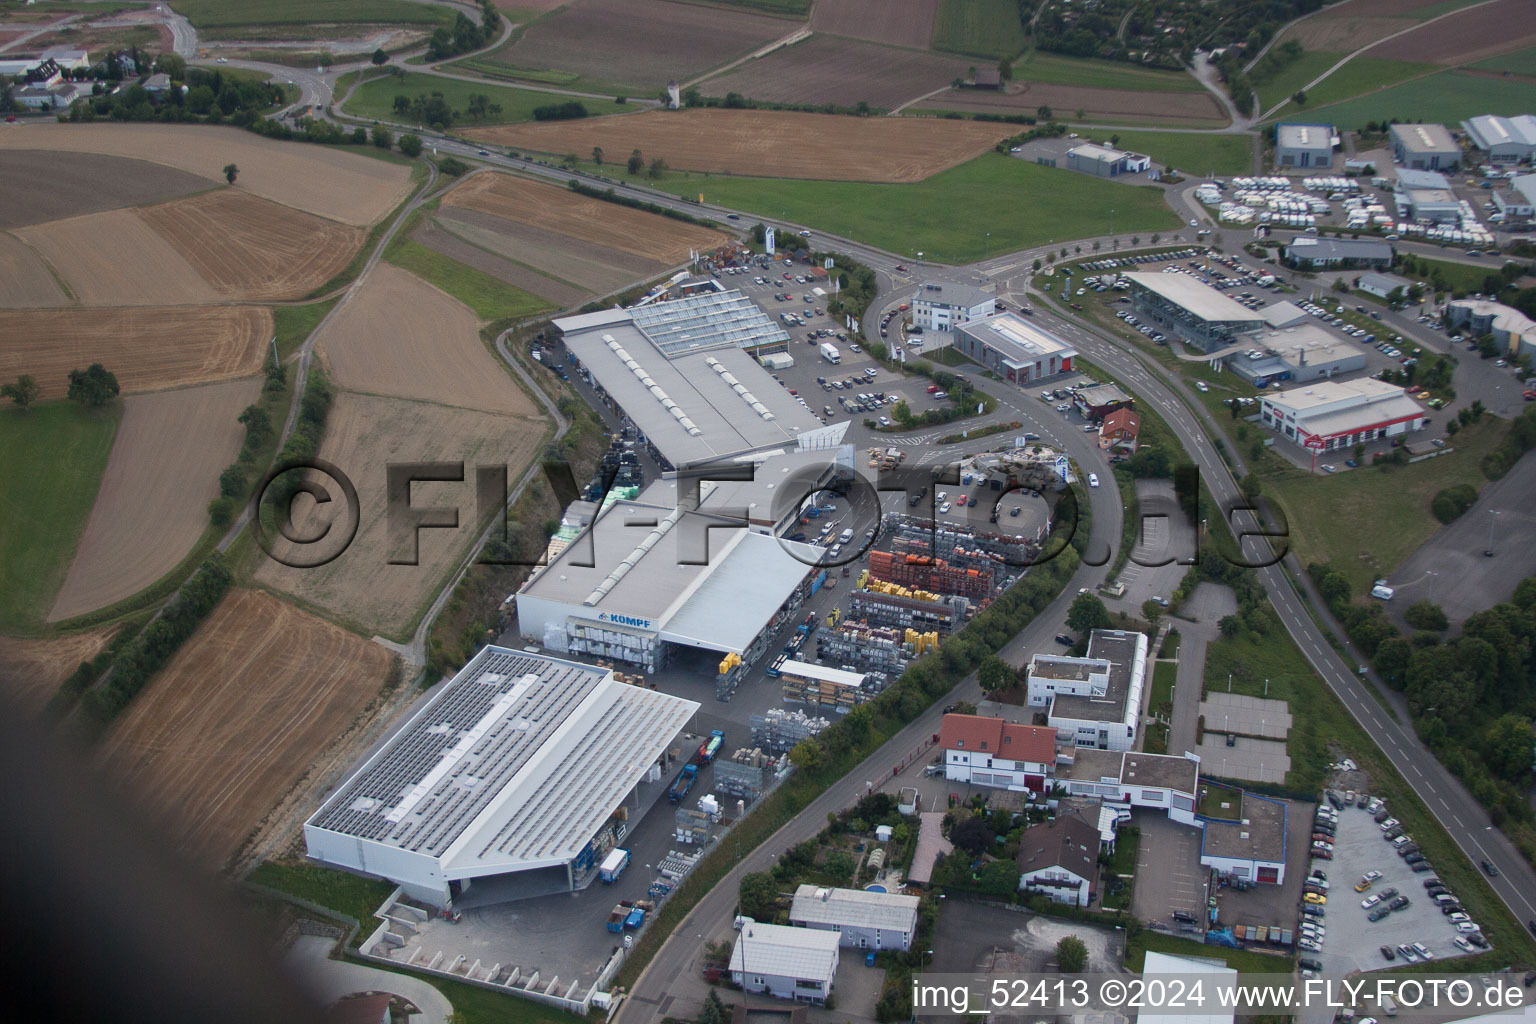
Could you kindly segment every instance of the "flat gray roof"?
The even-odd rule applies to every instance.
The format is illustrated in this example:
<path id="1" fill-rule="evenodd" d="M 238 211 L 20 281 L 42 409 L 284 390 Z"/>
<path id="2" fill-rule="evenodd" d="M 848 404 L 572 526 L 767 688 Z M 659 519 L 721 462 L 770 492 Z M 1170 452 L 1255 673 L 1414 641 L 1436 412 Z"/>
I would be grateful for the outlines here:
<path id="1" fill-rule="evenodd" d="M 600 514 L 586 535 L 570 544 L 523 586 L 518 595 L 586 609 L 588 618 L 600 621 L 615 614 L 638 622 L 615 623 L 708 647 L 739 652 L 745 648 L 823 554 L 820 546 L 790 542 L 743 528 L 739 520 L 638 501 L 616 501 Z"/>
<path id="2" fill-rule="evenodd" d="M 1296 304 L 1283 300 L 1265 307 L 1259 311 L 1265 322 L 1271 327 L 1282 328 L 1306 321 L 1309 315 Z"/>
<path id="3" fill-rule="evenodd" d="M 1063 770 L 1058 769 L 1058 775 L 1072 780 L 1098 783 L 1107 780 L 1117 783 L 1121 775 L 1124 752 L 1084 747 L 1072 748 L 1073 762 Z"/>
<path id="4" fill-rule="evenodd" d="M 1277 126 L 1277 147 L 1299 149 L 1330 149 L 1333 130 L 1331 125 L 1286 123 Z"/>
<path id="5" fill-rule="evenodd" d="M 1034 322 L 1010 312 L 959 325 L 958 331 L 995 350 L 1007 361 L 1018 367 L 1029 365 L 1052 355 L 1065 358 L 1076 354 L 1071 345 Z"/>
<path id="6" fill-rule="evenodd" d="M 790 922 L 798 924 L 825 924 L 915 933 L 919 897 L 842 888 L 828 888 L 803 883 L 795 892 L 790 913 Z"/>
<path id="7" fill-rule="evenodd" d="M 1292 239 L 1287 248 L 1287 253 L 1294 258 L 1311 260 L 1328 259 L 1391 260 L 1393 253 L 1392 247 L 1388 242 L 1363 239 L 1349 239 L 1307 236 L 1299 236 Z"/>
<path id="8" fill-rule="evenodd" d="M 1391 125 L 1390 130 L 1393 139 L 1401 141 L 1408 150 L 1423 153 L 1446 152 L 1460 152 L 1450 133 L 1442 124 L 1405 124 L 1401 123 Z"/>
<path id="9" fill-rule="evenodd" d="M 670 356 L 643 330 L 639 320 L 694 298 L 632 310 L 615 310 L 555 319 L 567 345 L 603 389 L 668 460 L 678 466 L 701 463 L 795 443 L 799 434 L 824 428 L 822 423 L 757 363 L 754 357 L 729 342 L 689 349 L 682 336 L 658 335 L 674 354 Z M 704 331 L 712 328 L 706 323 L 689 329 Z M 696 298 L 719 298 L 719 293 Z"/>
<path id="10" fill-rule="evenodd" d="M 1210 322 L 1236 322 L 1257 323 L 1263 321 L 1259 314 L 1229 298 L 1223 293 L 1188 274 L 1153 272 L 1128 272 L 1120 276 L 1180 307 L 1196 318 Z"/>
<path id="11" fill-rule="evenodd" d="M 1194 795 L 1198 776 L 1198 765 L 1186 757 L 1175 755 L 1161 755 L 1132 751 L 1126 753 L 1121 778 L 1123 784 L 1166 788 Z"/>
<path id="12" fill-rule="evenodd" d="M 1406 168 L 1397 168 L 1395 172 L 1396 182 L 1399 187 L 1405 189 L 1446 189 L 1450 188 L 1448 178 L 1439 172 Z"/>
<path id="13" fill-rule="evenodd" d="M 1241 822 L 1206 821 L 1202 843 L 1202 852 L 1207 855 L 1227 858 L 1283 862 L 1285 858 L 1286 807 L 1278 801 L 1244 792 L 1241 801 Z"/>
<path id="14" fill-rule="evenodd" d="M 996 299 L 996 295 L 973 285 L 948 282 L 926 282 L 918 287 L 913 300 L 959 308 L 969 309 Z"/>
<path id="15" fill-rule="evenodd" d="M 1130 695 L 1138 633 L 1106 630 L 1095 630 L 1091 633 L 1086 658 L 1109 661 L 1108 683 L 1104 695 L 1094 697 L 1060 694 L 1053 696 L 1050 717 L 1094 721 L 1120 722 L 1125 720 Z"/>
<path id="16" fill-rule="evenodd" d="M 333 793 L 304 826 L 437 858 L 450 878 L 563 864 L 576 856 L 700 706 L 695 702 L 615 681 L 610 670 L 488 645 Z"/>
<path id="17" fill-rule="evenodd" d="M 1088 680 L 1094 672 L 1107 673 L 1111 667 L 1107 661 L 1078 658 L 1063 656 L 1037 654 L 1031 660 L 1029 667 L 1029 674 L 1034 677 L 1083 682 Z"/>

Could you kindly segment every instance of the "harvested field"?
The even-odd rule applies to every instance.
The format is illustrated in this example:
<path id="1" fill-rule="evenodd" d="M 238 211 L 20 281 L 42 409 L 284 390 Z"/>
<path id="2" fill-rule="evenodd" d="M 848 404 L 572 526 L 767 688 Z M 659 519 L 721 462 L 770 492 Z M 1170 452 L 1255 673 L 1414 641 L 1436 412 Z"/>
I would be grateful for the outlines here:
<path id="1" fill-rule="evenodd" d="M 970 90 L 950 90 L 922 102 L 922 106 L 937 109 L 999 113 L 1019 113 L 1033 115 L 1039 106 L 1049 106 L 1061 116 L 1075 117 L 1076 110 L 1083 110 L 1084 119 L 1118 123 L 1130 122 L 1164 124 L 1169 126 L 1192 125 L 1196 123 L 1226 123 L 1226 117 L 1216 98 L 1206 91 L 1173 93 L 1100 88 L 1033 82 L 1013 82 L 1006 92 L 985 92 Z"/>
<path id="2" fill-rule="evenodd" d="M 24 638 L 0 636 L 0 700 L 5 700 L 7 714 L 13 718 L 28 717 L 40 712 L 59 687 L 81 662 L 91 660 L 105 645 L 117 627 L 107 626 L 90 631 L 47 638 Z"/>
<path id="3" fill-rule="evenodd" d="M 681 82 L 750 52 L 798 27 L 794 23 L 749 12 L 658 0 L 579 0 L 529 27 L 522 36 L 489 56 L 490 61 L 516 71 L 557 71 L 577 76 L 586 85 L 624 86 L 651 95 L 671 78 Z"/>
<path id="4" fill-rule="evenodd" d="M 1435 22 L 1373 47 L 1367 54 L 1372 57 L 1445 64 L 1470 62 L 1536 44 L 1536 6 L 1528 0 L 1495 0 L 1495 1 Z"/>
<path id="5" fill-rule="evenodd" d="M 109 308 L 86 310 L 0 311 L 0 379 L 9 380 L 24 372 L 34 375 L 40 386 L 40 400 L 63 399 L 67 390 L 66 373 L 99 361 L 114 372 L 124 394 L 251 376 L 259 370 L 274 325 L 269 310 L 257 307 L 222 306 L 205 308 Z"/>
<path id="6" fill-rule="evenodd" d="M 70 301 L 40 256 L 22 240 L 11 234 L 0 231 L 0 307 L 13 309 L 61 306 L 68 305 Z"/>
<path id="7" fill-rule="evenodd" d="M 218 295 L 226 299 L 273 300 L 302 297 L 345 269 L 367 236 L 363 229 L 310 215 L 235 189 L 224 189 L 135 211 L 189 263 Z"/>
<path id="8" fill-rule="evenodd" d="M 813 9 L 810 25 L 813 30 L 878 43 L 922 49 L 927 49 L 933 33 L 935 16 L 940 0 L 818 0 Z"/>
<path id="9" fill-rule="evenodd" d="M 106 737 L 96 761 L 104 772 L 147 809 L 175 848 L 209 869 L 220 869 L 391 679 L 393 656 L 383 648 L 289 606 L 269 594 L 250 590 L 233 590 L 140 695 Z"/>
<path id="10" fill-rule="evenodd" d="M 348 390 L 415 399 L 509 415 L 531 415 L 534 411 L 529 399 L 479 339 L 479 321 L 468 307 L 413 275 L 390 264 L 380 263 L 370 272 L 360 288 L 332 316 L 318 339 L 318 347 L 337 385 Z"/>
<path id="11" fill-rule="evenodd" d="M 134 209 L 116 209 L 20 229 L 17 233 L 55 267 L 81 303 L 88 306 L 168 306 L 205 304 L 217 301 L 221 297 L 186 260 L 176 246 L 156 232 Z"/>
<path id="12" fill-rule="evenodd" d="M 67 575 L 48 616 L 50 622 L 63 621 L 125 600 L 157 581 L 185 558 L 208 525 L 207 504 L 219 494 L 218 475 L 238 452 L 245 430 L 236 418 L 259 394 L 259 381 L 251 379 L 131 396 L 124 401 L 123 417 L 93 507 Z"/>
<path id="13" fill-rule="evenodd" d="M 354 540 L 341 555 L 318 569 L 295 569 L 264 558 L 255 578 L 326 610 L 364 630 L 399 638 L 407 635 L 460 559 L 476 532 L 474 466 L 481 464 L 507 464 L 509 479 L 515 481 L 542 444 L 547 424 L 543 421 L 450 408 L 436 404 L 340 392 L 333 403 L 319 455 L 350 475 L 359 494 L 361 522 Z M 386 533 L 386 465 L 395 461 L 464 461 L 466 482 L 423 482 L 412 486 L 412 505 L 458 507 L 461 529 L 424 529 L 419 532 L 418 565 L 392 565 Z M 316 506 L 302 494 L 294 502 L 296 528 L 312 536 L 321 528 L 309 518 Z"/>
<path id="14" fill-rule="evenodd" d="M 270 140 L 236 128 L 147 124 L 32 124 L 20 129 L 0 132 L 0 165 L 13 150 L 45 150 L 78 153 L 101 153 L 167 165 L 200 176 L 210 183 L 224 183 L 223 166 L 234 162 L 240 169 L 238 184 L 246 191 L 304 211 L 359 226 L 371 225 L 395 207 L 410 190 L 410 167 L 329 147 Z"/>
<path id="15" fill-rule="evenodd" d="M 676 112 L 657 111 L 611 118 L 484 129 L 465 133 L 484 141 L 548 153 L 589 153 L 594 144 L 613 154 L 627 153 L 638 147 L 648 156 L 662 156 L 671 168 L 752 176 L 883 182 L 916 182 L 975 157 L 1015 130 L 1012 126 L 938 119 L 857 118 L 778 111 L 695 109 Z"/>
<path id="16" fill-rule="evenodd" d="M 40 149 L 0 149 L 0 194 L 13 198 L 0 206 L 0 229 L 8 229 L 117 208 L 159 202 L 212 188 L 208 178 L 149 161 L 81 151 L 63 161 L 56 152 Z M 34 127 L 50 128 L 30 125 L 19 131 L 8 131 L 1 137 L 28 136 Z"/>
<path id="17" fill-rule="evenodd" d="M 564 309 L 578 305 L 593 293 L 573 284 L 553 278 L 503 256 L 488 251 L 477 242 L 473 243 L 466 239 L 482 232 L 476 228 L 459 225 L 451 230 L 439 221 L 433 220 L 424 223 L 412 232 L 411 238 L 442 254 L 516 287 L 547 300 Z M 525 251 L 523 255 L 537 259 L 542 255 Z"/>
<path id="18" fill-rule="evenodd" d="M 658 261 L 667 266 L 687 262 L 690 247 L 697 250 L 713 248 L 725 241 L 725 236 L 713 230 L 572 193 L 566 189 L 528 179 L 493 173 L 476 175 L 454 188 L 443 199 L 443 208 L 465 207 Z"/>
<path id="19" fill-rule="evenodd" d="M 797 104 L 834 104 L 850 108 L 864 101 L 877 108 L 890 110 L 967 75 L 974 60 L 931 53 L 918 53 L 816 33 L 807 40 L 788 46 L 698 84 L 705 95 L 724 96 L 733 91 L 762 102 Z"/>
<path id="20" fill-rule="evenodd" d="M 436 224 L 472 244 L 517 262 L 536 260 L 540 271 L 544 274 L 577 285 L 590 293 L 605 294 L 639 280 L 655 276 L 671 265 L 555 232 L 463 207 L 453 207 L 438 214 Z"/>

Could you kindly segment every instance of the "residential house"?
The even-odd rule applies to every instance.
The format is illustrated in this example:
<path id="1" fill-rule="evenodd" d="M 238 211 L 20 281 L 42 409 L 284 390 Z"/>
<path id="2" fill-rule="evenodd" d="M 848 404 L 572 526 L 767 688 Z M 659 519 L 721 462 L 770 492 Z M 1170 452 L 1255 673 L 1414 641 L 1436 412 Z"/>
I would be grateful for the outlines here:
<path id="1" fill-rule="evenodd" d="M 1046 727 L 1010 723 L 1001 719 L 974 715 L 946 714 L 942 722 L 939 745 L 944 752 L 944 767 L 946 780 L 1013 790 L 1045 791 L 1055 770 L 1056 750 L 1056 729 Z"/>
<path id="2" fill-rule="evenodd" d="M 1019 890 L 1047 895 L 1052 901 L 1084 908 L 1092 903 L 1098 889 L 1100 836 L 1097 826 L 1074 814 L 1060 814 L 1051 821 L 1030 826 L 1022 834 L 1017 862 L 1020 870 Z"/>
<path id="3" fill-rule="evenodd" d="M 1138 414 L 1129 408 L 1119 408 L 1105 416 L 1099 430 L 1099 445 L 1102 450 L 1134 453 L 1137 447 L 1140 427 L 1140 419 Z"/>

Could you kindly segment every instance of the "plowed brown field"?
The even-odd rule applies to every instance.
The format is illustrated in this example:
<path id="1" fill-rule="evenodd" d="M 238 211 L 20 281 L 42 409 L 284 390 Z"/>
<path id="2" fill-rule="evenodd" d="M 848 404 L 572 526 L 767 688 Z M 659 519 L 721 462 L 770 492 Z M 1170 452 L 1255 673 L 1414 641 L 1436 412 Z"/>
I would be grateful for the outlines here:
<path id="1" fill-rule="evenodd" d="M 498 253 L 502 247 L 497 245 L 483 246 L 466 240 L 479 233 L 482 237 L 489 234 L 455 220 L 445 218 L 425 221 L 412 232 L 411 238 L 442 254 L 547 300 L 561 308 L 574 308 L 594 293 L 533 269 Z M 524 258 L 538 258 L 544 263 L 543 254 L 525 250 L 520 253 Z M 460 211 L 473 215 L 488 217 L 475 211 Z M 503 242 L 507 240 L 493 236 L 488 241 Z"/>
<path id="2" fill-rule="evenodd" d="M 0 232 L 0 307 L 10 309 L 62 306 L 69 304 L 69 300 L 37 252 L 20 239 L 8 233 Z"/>
<path id="3" fill-rule="evenodd" d="M 15 232 L 54 265 L 81 303 L 90 306 L 160 306 L 195 305 L 217 301 L 220 297 L 172 244 L 156 232 L 132 209 L 117 209 L 23 228 Z"/>
<path id="4" fill-rule="evenodd" d="M 47 619 L 55 623 L 108 606 L 136 594 L 170 571 L 188 554 L 208 524 L 207 505 L 218 493 L 218 475 L 239 450 L 244 428 L 236 420 L 242 409 L 258 397 L 258 381 L 251 379 L 131 396 L 124 401 L 123 417 L 94 504 L 69 570 Z"/>
<path id="5" fill-rule="evenodd" d="M 1468 62 L 1536 44 L 1536 5 L 1528 0 L 1496 0 L 1424 26 L 1371 48 L 1366 55 L 1372 57 L 1447 64 Z"/>
<path id="6" fill-rule="evenodd" d="M 973 59 L 932 52 L 917 52 L 819 33 L 807 40 L 780 49 L 701 82 L 698 86 L 706 96 L 725 96 L 734 91 L 755 100 L 778 103 L 817 104 L 830 103 L 851 108 L 862 101 L 882 109 L 891 110 L 967 75 Z"/>
<path id="7" fill-rule="evenodd" d="M 97 760 L 103 771 L 146 808 L 175 848 L 212 870 L 220 868 L 380 690 L 391 674 L 392 655 L 384 649 L 256 590 L 232 590 L 129 708 L 106 737 Z"/>
<path id="8" fill-rule="evenodd" d="M 214 187 L 207 178 L 158 163 L 79 151 L 63 160 L 56 151 L 0 148 L 0 195 L 16 198 L 0 205 L 0 228 L 7 229 L 100 211 L 161 201 Z"/>
<path id="9" fill-rule="evenodd" d="M 144 160 L 192 172 L 214 183 L 224 183 L 223 166 L 234 162 L 239 168 L 238 185 L 248 191 L 277 202 L 352 225 L 369 226 L 398 204 L 410 190 L 408 166 L 327 147 L 270 140 L 236 128 L 147 124 L 35 124 L 19 130 L 0 131 L 0 151 L 22 149 L 106 154 Z M 38 181 L 34 187 L 46 190 L 47 181 Z"/>
<path id="10" fill-rule="evenodd" d="M 422 400 L 483 411 L 532 416 L 535 411 L 529 399 L 479 339 L 479 321 L 467 306 L 417 277 L 390 264 L 380 263 L 370 272 L 361 287 L 326 323 L 317 346 L 337 385 L 348 390 Z"/>
<path id="11" fill-rule="evenodd" d="M 465 133 L 484 141 L 547 153 L 589 153 L 595 144 L 611 154 L 626 154 L 639 147 L 647 158 L 660 156 L 673 168 L 754 176 L 883 182 L 915 182 L 975 157 L 1012 132 L 1011 126 L 954 120 L 903 118 L 858 118 L 775 111 L 694 109 L 675 112 L 647 112 L 616 117 L 481 129 Z"/>
<path id="12" fill-rule="evenodd" d="M 62 398 L 67 393 L 67 372 L 99 361 L 115 373 L 124 394 L 250 376 L 259 370 L 272 330 L 272 315 L 264 308 L 227 306 L 207 308 L 135 308 L 33 311 L 0 311 L 0 380 L 10 380 L 25 372 L 38 380 L 43 400 Z"/>
<path id="13" fill-rule="evenodd" d="M 880 43 L 923 49 L 928 48 L 932 36 L 939 0 L 817 0 L 813 8 L 810 25 L 815 30 Z"/>
<path id="14" fill-rule="evenodd" d="M 360 496 L 361 520 L 355 539 L 341 555 L 318 569 L 295 569 L 264 558 L 255 578 L 265 584 L 327 609 L 361 629 L 398 637 L 408 633 L 476 535 L 475 465 L 500 463 L 508 466 L 508 480 L 517 480 L 544 437 L 544 421 L 451 408 L 435 404 L 341 392 L 332 407 L 319 455 L 350 476 Z M 386 466 L 392 462 L 464 461 L 465 483 L 419 482 L 412 487 L 412 506 L 458 507 L 460 529 L 421 529 L 417 565 L 391 565 L 386 530 Z M 293 504 L 300 535 L 315 536 L 319 531 L 313 500 L 300 494 Z M 320 518 L 342 530 L 352 521 L 342 516 L 341 502 L 332 501 Z M 334 495 L 335 483 L 321 482 Z M 280 555 L 293 550 L 280 543 Z"/>
<path id="15" fill-rule="evenodd" d="M 219 295 L 227 299 L 259 300 L 296 298 L 307 294 L 344 270 L 365 239 L 365 230 L 288 208 L 237 189 L 220 190 L 134 211 L 167 241 Z"/>
<path id="16" fill-rule="evenodd" d="M 713 248 L 725 241 L 725 236 L 716 231 L 575 194 L 566 189 L 504 174 L 479 174 L 452 189 L 443 199 L 444 207 L 465 207 L 565 234 L 581 240 L 594 242 L 671 265 L 687 261 L 689 248 L 700 250 Z"/>
<path id="17" fill-rule="evenodd" d="M 1083 110 L 1085 118 L 1109 121 L 1119 118 L 1176 126 L 1194 123 L 1224 123 L 1227 119 L 1220 105 L 1209 92 L 1151 92 L 1045 83 L 1016 83 L 1006 92 L 987 92 L 972 90 L 950 90 L 922 102 L 923 107 L 998 113 L 1024 113 L 1033 115 L 1037 107 L 1044 105 L 1059 111 Z"/>
<path id="18" fill-rule="evenodd" d="M 0 698 L 7 702 L 5 713 L 13 717 L 28 716 L 40 711 L 80 662 L 93 658 L 109 639 L 117 627 L 108 625 L 91 631 L 48 638 L 21 638 L 0 636 Z"/>

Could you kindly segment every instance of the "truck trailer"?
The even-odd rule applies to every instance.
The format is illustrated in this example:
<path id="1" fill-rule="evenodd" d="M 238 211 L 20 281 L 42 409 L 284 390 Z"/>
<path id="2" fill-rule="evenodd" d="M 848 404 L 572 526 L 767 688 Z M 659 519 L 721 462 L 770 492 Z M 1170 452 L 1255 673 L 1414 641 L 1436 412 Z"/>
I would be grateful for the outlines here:
<path id="1" fill-rule="evenodd" d="M 605 858 L 599 868 L 599 878 L 602 882 L 611 884 L 621 876 L 630 861 L 630 851 L 619 848 L 613 848 Z"/>
<path id="2" fill-rule="evenodd" d="M 708 764 L 715 758 L 723 742 L 723 732 L 719 730 L 713 730 L 708 740 L 701 744 L 698 753 L 698 763 L 703 764 Z"/>
<path id="3" fill-rule="evenodd" d="M 671 802 L 678 803 L 687 795 L 697 777 L 698 767 L 691 763 L 685 766 L 669 790 L 668 797 Z"/>

